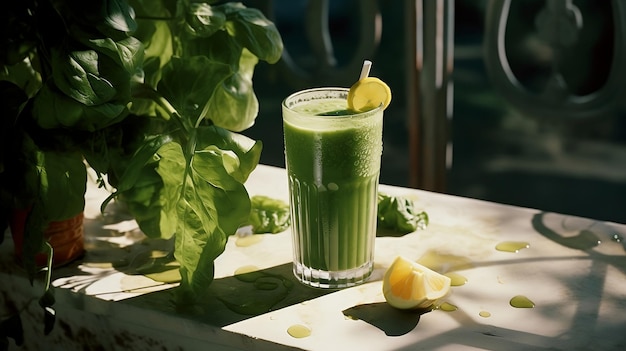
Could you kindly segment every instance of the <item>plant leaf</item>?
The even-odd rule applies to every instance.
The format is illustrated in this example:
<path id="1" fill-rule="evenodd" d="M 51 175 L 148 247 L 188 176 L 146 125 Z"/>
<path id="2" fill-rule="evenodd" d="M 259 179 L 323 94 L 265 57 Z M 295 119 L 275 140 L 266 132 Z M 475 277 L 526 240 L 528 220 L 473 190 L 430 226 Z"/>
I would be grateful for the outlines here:
<path id="1" fill-rule="evenodd" d="M 114 168 L 122 168 L 120 178 L 113 184 L 116 188 L 116 192 L 112 194 L 101 204 L 101 212 L 115 196 L 128 205 L 129 212 L 133 215 L 142 231 L 151 238 L 170 238 L 175 232 L 176 219 L 173 206 L 170 206 L 172 199 L 163 193 L 164 183 L 156 170 L 160 157 L 158 151 L 164 145 L 173 141 L 172 137 L 167 134 L 160 134 L 147 138 L 127 163 L 125 159 L 119 160 L 114 160 Z"/>
<path id="2" fill-rule="evenodd" d="M 40 197 L 43 206 L 47 215 L 46 221 L 58 221 L 67 219 L 76 215 L 84 210 L 86 185 L 87 177 L 86 167 L 82 160 L 81 154 L 77 152 L 67 153 L 51 151 L 46 151 L 41 165 L 42 177 L 42 182 L 46 182 L 45 187 L 46 191 L 41 192 Z"/>
<path id="3" fill-rule="evenodd" d="M 173 55 L 172 34 L 170 29 L 166 22 L 147 22 L 144 26 L 142 21 L 142 25 L 139 32 L 134 35 L 144 44 L 144 59 L 158 59 L 158 64 L 155 66 L 158 67 L 158 71 L 152 72 L 146 72 L 146 76 L 155 75 L 155 73 L 160 73 L 160 69 L 166 64 Z M 158 79 L 154 80 L 155 83 L 160 79 L 160 75 L 158 75 Z M 146 83 L 152 83 L 152 80 L 147 80 Z M 156 88 L 156 83 L 150 85 Z M 144 62 L 144 72 L 145 70 L 145 60 Z"/>
<path id="4" fill-rule="evenodd" d="M 275 63 L 280 59 L 283 49 L 283 43 L 280 35 L 273 22 L 269 21 L 258 9 L 245 7 L 238 3 L 227 3 L 216 7 L 224 11 L 227 15 L 227 21 L 225 26 L 229 34 L 256 56 L 260 59 L 271 63 Z"/>
<path id="5" fill-rule="evenodd" d="M 254 234 L 265 233 L 278 233 L 287 229 L 290 224 L 290 213 L 289 204 L 281 200 L 272 198 L 266 196 L 256 195 L 251 198 L 251 204 L 252 206 L 250 218 L 250 225 L 252 225 L 252 230 Z"/>
<path id="6" fill-rule="evenodd" d="M 259 108 L 259 104 L 253 89 L 252 82 L 253 71 L 258 59 L 247 50 L 242 50 L 239 65 L 239 70 L 218 86 L 213 97 L 205 110 L 206 115 L 217 125 L 233 131 L 242 131 L 252 126 L 258 113 Z"/>
<path id="7" fill-rule="evenodd" d="M 126 0 L 93 0 L 89 1 L 73 0 L 65 1 L 53 1 L 54 10 L 61 14 L 66 26 L 70 26 L 70 34 L 76 33 L 81 28 L 87 29 L 90 36 L 103 36 L 117 38 L 124 37 L 136 30 L 137 25 L 134 19 L 135 15 L 134 10 Z M 101 33 L 94 33 L 94 29 Z"/>
<path id="8" fill-rule="evenodd" d="M 53 79 L 56 85 L 62 92 L 71 98 L 83 104 L 90 106 L 104 103 L 112 99 L 116 94 L 116 87 L 108 80 L 99 77 L 99 57 L 97 52 L 93 50 L 76 51 L 65 53 L 58 50 L 52 50 Z"/>
<path id="9" fill-rule="evenodd" d="M 197 147 L 200 149 L 205 149 L 213 145 L 222 150 L 230 150 L 236 154 L 236 163 L 232 164 L 232 167 L 227 168 L 227 172 L 239 182 L 244 183 L 250 174 L 256 167 L 260 159 L 262 148 L 262 142 L 251 139 L 244 135 L 232 132 L 216 126 L 198 128 L 198 143 Z"/>
<path id="10" fill-rule="evenodd" d="M 213 97 L 216 87 L 232 74 L 230 66 L 219 62 L 213 61 L 204 56 L 195 56 L 188 58 L 181 58 L 173 57 L 171 61 L 163 68 L 163 75 L 158 87 L 159 92 L 171 103 L 184 119 L 183 121 L 188 127 L 193 128 L 204 107 Z"/>
<path id="11" fill-rule="evenodd" d="M 103 0 L 102 15 L 106 24 L 116 30 L 127 33 L 135 31 L 137 27 L 133 17 L 135 16 L 133 8 L 129 6 L 125 0 Z"/>
<path id="12" fill-rule="evenodd" d="M 128 113 L 125 103 L 121 102 L 109 102 L 94 106 L 87 106 L 71 98 L 64 94 L 49 80 L 48 84 L 44 85 L 35 98 L 33 102 L 33 116 L 40 127 L 45 129 L 73 127 L 79 130 L 94 131 L 109 126 L 122 120 Z"/>
<path id="13" fill-rule="evenodd" d="M 212 6 L 206 3 L 190 3 L 185 17 L 186 21 L 186 31 L 194 36 L 201 37 L 208 37 L 212 35 L 223 28 L 226 21 L 226 17 L 224 13 L 219 11 L 215 11 Z"/>
<path id="14" fill-rule="evenodd" d="M 403 234 L 412 232 L 416 230 L 425 228 L 429 222 L 428 214 L 424 211 L 419 211 L 416 207 L 415 202 L 410 199 L 398 196 L 392 196 L 380 193 L 378 195 L 378 208 L 377 213 L 378 225 L 384 228 L 391 229 Z"/>
<path id="15" fill-rule="evenodd" d="M 175 256 L 181 267 L 181 288 L 186 291 L 186 295 L 197 297 L 207 289 L 213 279 L 213 261 L 223 252 L 228 236 L 234 233 L 239 226 L 247 221 L 250 211 L 250 200 L 244 185 L 231 176 L 224 166 L 224 157 L 236 157 L 236 153 L 213 146 L 198 151 L 191 157 L 185 172 L 185 160 L 180 145 L 171 143 L 164 146 L 160 152 L 162 158 L 157 169 L 164 181 L 165 187 L 180 189 L 176 212 L 178 217 Z M 184 175 L 181 179 L 181 171 Z"/>
<path id="16" fill-rule="evenodd" d="M 106 38 L 90 39 L 86 41 L 86 44 L 95 51 L 103 54 L 110 58 L 116 63 L 123 68 L 130 74 L 134 74 L 141 65 L 143 58 L 143 46 L 140 40 L 133 37 L 129 37 L 117 42 L 110 38 Z"/>
<path id="17" fill-rule="evenodd" d="M 145 174 L 143 174 L 143 170 L 146 165 L 154 161 L 155 156 L 160 148 L 174 139 L 168 134 L 160 134 L 149 137 L 141 144 L 133 155 L 128 163 L 123 163 L 122 167 L 124 167 L 123 172 L 118 183 L 114 184 L 118 193 L 122 193 L 132 188 Z"/>
<path id="18" fill-rule="evenodd" d="M 177 208 L 181 195 L 182 184 L 185 178 L 185 172 L 186 162 L 180 144 L 174 142 L 163 144 L 158 151 L 160 159 L 155 171 L 159 174 L 163 183 L 163 187 L 160 191 L 160 199 L 162 207 L 161 211 L 173 222 L 173 226 L 177 230 L 179 226 L 178 222 L 180 219 L 177 212 Z M 162 233 L 166 231 L 160 229 Z"/>

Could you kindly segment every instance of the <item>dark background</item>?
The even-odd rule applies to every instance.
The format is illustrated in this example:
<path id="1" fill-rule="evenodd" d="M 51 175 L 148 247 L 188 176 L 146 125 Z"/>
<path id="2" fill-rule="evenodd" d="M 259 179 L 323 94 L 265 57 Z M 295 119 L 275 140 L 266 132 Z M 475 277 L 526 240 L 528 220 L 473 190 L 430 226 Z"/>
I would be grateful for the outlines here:
<path id="1" fill-rule="evenodd" d="M 486 1 L 456 0 L 455 5 L 454 92 L 454 110 L 450 136 L 453 147 L 451 166 L 448 170 L 447 193 L 544 210 L 626 223 L 626 120 L 623 109 L 586 119 L 542 118 L 525 114 L 515 109 L 502 98 L 489 82 L 483 58 L 483 37 Z M 379 1 L 383 27 L 380 45 L 370 59 L 374 62 L 371 75 L 380 77 L 391 86 L 394 101 L 385 112 L 384 143 L 381 183 L 408 186 L 408 144 L 406 101 L 418 97 L 406 95 L 406 64 L 405 35 L 410 29 L 405 26 L 404 1 Z M 580 94 L 590 93 L 602 86 L 608 75 L 612 62 L 614 26 L 610 1 L 574 0 L 583 15 L 583 25 L 577 45 L 568 52 L 562 68 L 566 81 Z M 283 98 L 295 91 L 310 87 L 285 75 L 281 64 L 271 65 L 259 63 L 254 77 L 255 90 L 260 102 L 260 111 L 255 125 L 243 133 L 264 143 L 261 163 L 284 167 L 280 104 Z M 540 88 L 550 67 L 546 49 L 537 36 L 534 19 L 545 4 L 544 0 L 526 0 L 513 3 L 507 31 L 507 49 L 515 75 L 530 89 Z M 315 66 L 306 37 L 303 18 L 307 1 L 275 0 L 267 14 L 277 25 L 290 56 L 304 71 Z M 360 22 L 353 14 L 358 0 L 332 0 L 330 4 L 329 27 L 339 68 L 353 58 Z M 334 82 L 347 87 L 353 80 Z M 255 6 L 256 2 L 247 1 L 247 6 Z"/>

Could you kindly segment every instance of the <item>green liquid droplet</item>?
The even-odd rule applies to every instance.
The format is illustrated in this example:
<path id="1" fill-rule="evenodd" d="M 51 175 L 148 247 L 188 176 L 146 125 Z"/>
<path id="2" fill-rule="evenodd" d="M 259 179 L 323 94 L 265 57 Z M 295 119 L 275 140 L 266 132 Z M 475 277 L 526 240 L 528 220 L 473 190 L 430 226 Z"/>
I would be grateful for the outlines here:
<path id="1" fill-rule="evenodd" d="M 520 295 L 518 295 L 513 297 L 510 301 L 510 305 L 513 307 L 518 308 L 534 308 L 535 306 L 534 302 L 533 302 L 529 299 L 527 297 Z"/>
<path id="2" fill-rule="evenodd" d="M 525 242 L 511 241 L 506 241 L 500 243 L 496 245 L 496 250 L 501 251 L 507 252 L 511 252 L 515 253 L 522 249 L 528 248 L 530 246 L 529 243 Z"/>
<path id="3" fill-rule="evenodd" d="M 254 272 L 259 270 L 260 269 L 256 266 L 252 265 L 247 265 L 240 267 L 235 270 L 234 275 L 239 275 Z"/>
<path id="4" fill-rule="evenodd" d="M 311 329 L 303 325 L 297 324 L 291 326 L 287 329 L 287 333 L 291 336 L 295 338 L 302 338 L 307 337 L 311 335 Z"/>
<path id="5" fill-rule="evenodd" d="M 479 316 L 484 317 L 482 318 L 487 318 L 491 316 L 491 313 L 487 311 L 480 311 L 479 314 Z"/>
<path id="6" fill-rule="evenodd" d="M 259 242 L 262 240 L 263 236 L 259 235 L 246 235 L 248 236 L 238 237 L 235 242 L 235 245 L 239 247 L 245 247 L 250 246 Z"/>
<path id="7" fill-rule="evenodd" d="M 448 254 L 443 254 L 436 251 L 429 251 L 418 259 L 417 262 L 435 271 L 440 272 L 446 272 L 466 269 L 474 267 L 474 265 L 470 259 L 465 257 Z"/>
<path id="8" fill-rule="evenodd" d="M 450 272 L 443 274 L 451 279 L 451 286 L 461 286 L 467 283 L 467 278 L 457 273 L 451 272 Z"/>
<path id="9" fill-rule="evenodd" d="M 452 312 L 458 310 L 458 307 L 454 305 L 447 302 L 445 302 L 438 306 L 440 310 L 448 312 Z"/>
<path id="10" fill-rule="evenodd" d="M 147 277 L 158 282 L 166 283 L 167 284 L 172 283 L 176 283 L 181 281 L 180 271 L 178 266 L 174 267 L 174 268 L 158 272 L 146 274 L 144 275 Z"/>

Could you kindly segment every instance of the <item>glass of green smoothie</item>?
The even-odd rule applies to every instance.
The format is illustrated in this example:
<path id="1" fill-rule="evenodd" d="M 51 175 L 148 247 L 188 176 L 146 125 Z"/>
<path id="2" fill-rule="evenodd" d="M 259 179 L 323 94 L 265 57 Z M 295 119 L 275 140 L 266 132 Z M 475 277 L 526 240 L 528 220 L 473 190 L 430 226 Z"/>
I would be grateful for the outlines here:
<path id="1" fill-rule="evenodd" d="M 373 269 L 377 214 L 377 196 L 382 150 L 383 105 L 360 114 L 348 110 L 346 101 L 349 90 L 345 88 L 317 88 L 300 91 L 287 97 L 282 103 L 286 165 L 289 183 L 293 247 L 293 272 L 300 281 L 310 286 L 322 288 L 344 288 L 362 283 L 369 277 Z"/>

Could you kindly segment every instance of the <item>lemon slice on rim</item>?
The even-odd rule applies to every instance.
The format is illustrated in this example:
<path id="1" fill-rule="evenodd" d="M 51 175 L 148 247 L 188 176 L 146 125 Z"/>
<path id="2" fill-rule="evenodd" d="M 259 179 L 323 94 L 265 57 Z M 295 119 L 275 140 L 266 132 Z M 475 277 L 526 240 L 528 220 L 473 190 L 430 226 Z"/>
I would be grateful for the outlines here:
<path id="1" fill-rule="evenodd" d="M 383 110 L 391 103 L 391 91 L 388 85 L 377 77 L 365 77 L 358 80 L 350 89 L 347 97 L 348 109 L 360 112 L 364 112 L 382 106 Z"/>
<path id="2" fill-rule="evenodd" d="M 403 309 L 425 309 L 433 306 L 436 302 L 449 294 L 451 283 L 451 279 L 416 262 L 401 256 L 398 256 L 387 270 L 383 279 L 383 293 L 387 303 L 396 308 Z"/>

